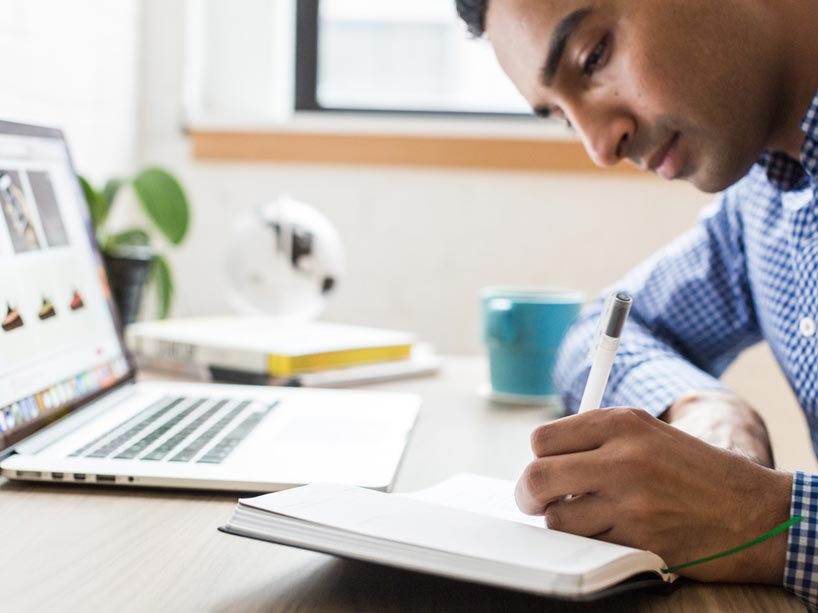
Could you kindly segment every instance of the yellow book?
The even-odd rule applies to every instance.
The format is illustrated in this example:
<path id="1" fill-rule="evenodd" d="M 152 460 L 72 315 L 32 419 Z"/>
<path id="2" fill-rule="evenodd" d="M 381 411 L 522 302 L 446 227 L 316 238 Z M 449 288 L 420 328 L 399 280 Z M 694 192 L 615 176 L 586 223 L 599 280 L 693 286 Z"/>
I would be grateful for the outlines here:
<path id="1" fill-rule="evenodd" d="M 261 373 L 274 377 L 285 377 L 300 373 L 410 358 L 413 341 L 412 335 L 399 331 L 324 322 L 295 322 L 269 317 L 233 317 L 227 316 L 140 322 L 129 326 L 126 331 L 126 342 L 129 349 L 138 356 L 254 373 Z"/>
<path id="2" fill-rule="evenodd" d="M 320 353 L 293 356 L 269 354 L 267 362 L 267 374 L 274 376 L 288 376 L 294 374 L 311 371 L 331 369 L 378 362 L 405 359 L 409 357 L 411 350 L 411 344 L 400 344 L 391 346 L 365 347 Z"/>

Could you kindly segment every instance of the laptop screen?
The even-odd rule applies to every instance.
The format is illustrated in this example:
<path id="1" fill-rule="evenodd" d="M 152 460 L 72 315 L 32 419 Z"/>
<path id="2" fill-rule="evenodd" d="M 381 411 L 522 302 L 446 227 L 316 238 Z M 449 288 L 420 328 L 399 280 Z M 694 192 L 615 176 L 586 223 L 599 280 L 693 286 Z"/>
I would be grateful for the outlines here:
<path id="1" fill-rule="evenodd" d="M 80 402 L 131 376 L 115 321 L 114 306 L 99 253 L 96 249 L 87 204 L 74 171 L 62 134 L 56 130 L 0 122 L 0 451 L 66 413 Z"/>

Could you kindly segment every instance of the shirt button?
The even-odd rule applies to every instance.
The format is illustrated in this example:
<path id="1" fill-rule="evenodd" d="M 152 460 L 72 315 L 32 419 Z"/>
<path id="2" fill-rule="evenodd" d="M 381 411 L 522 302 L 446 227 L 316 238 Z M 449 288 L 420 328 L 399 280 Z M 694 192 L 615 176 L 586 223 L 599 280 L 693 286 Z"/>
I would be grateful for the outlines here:
<path id="1" fill-rule="evenodd" d="M 816 331 L 816 323 L 812 318 L 808 317 L 803 317 L 800 322 L 799 329 L 801 334 L 806 337 L 811 337 L 815 335 Z"/>

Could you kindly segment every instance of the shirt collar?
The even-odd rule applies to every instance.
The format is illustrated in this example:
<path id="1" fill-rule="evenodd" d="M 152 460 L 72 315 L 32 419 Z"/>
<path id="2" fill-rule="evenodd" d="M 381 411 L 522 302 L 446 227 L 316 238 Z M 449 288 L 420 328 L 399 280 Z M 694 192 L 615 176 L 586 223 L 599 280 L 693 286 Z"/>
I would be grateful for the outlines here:
<path id="1" fill-rule="evenodd" d="M 801 152 L 801 162 L 805 171 L 814 179 L 818 178 L 818 94 L 813 99 L 801 123 L 801 128 L 805 135 L 805 139 L 802 145 Z"/>
<path id="2" fill-rule="evenodd" d="M 801 129 L 805 135 L 800 154 L 800 163 L 784 153 L 775 151 L 764 151 L 757 162 L 765 168 L 769 181 L 784 191 L 803 188 L 810 180 L 818 180 L 818 93 L 816 93 L 800 124 Z"/>

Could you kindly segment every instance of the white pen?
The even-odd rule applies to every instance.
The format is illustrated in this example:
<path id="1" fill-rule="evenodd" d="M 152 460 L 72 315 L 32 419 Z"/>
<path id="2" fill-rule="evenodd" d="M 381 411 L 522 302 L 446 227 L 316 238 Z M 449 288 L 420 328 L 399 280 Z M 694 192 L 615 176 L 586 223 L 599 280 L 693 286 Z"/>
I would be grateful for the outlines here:
<path id="1" fill-rule="evenodd" d="M 623 328 L 627 319 L 632 303 L 632 298 L 626 293 L 619 292 L 610 296 L 606 302 L 606 306 L 601 314 L 592 364 L 579 409 L 580 412 L 599 408 L 604 394 L 616 352 L 618 348 Z"/>

